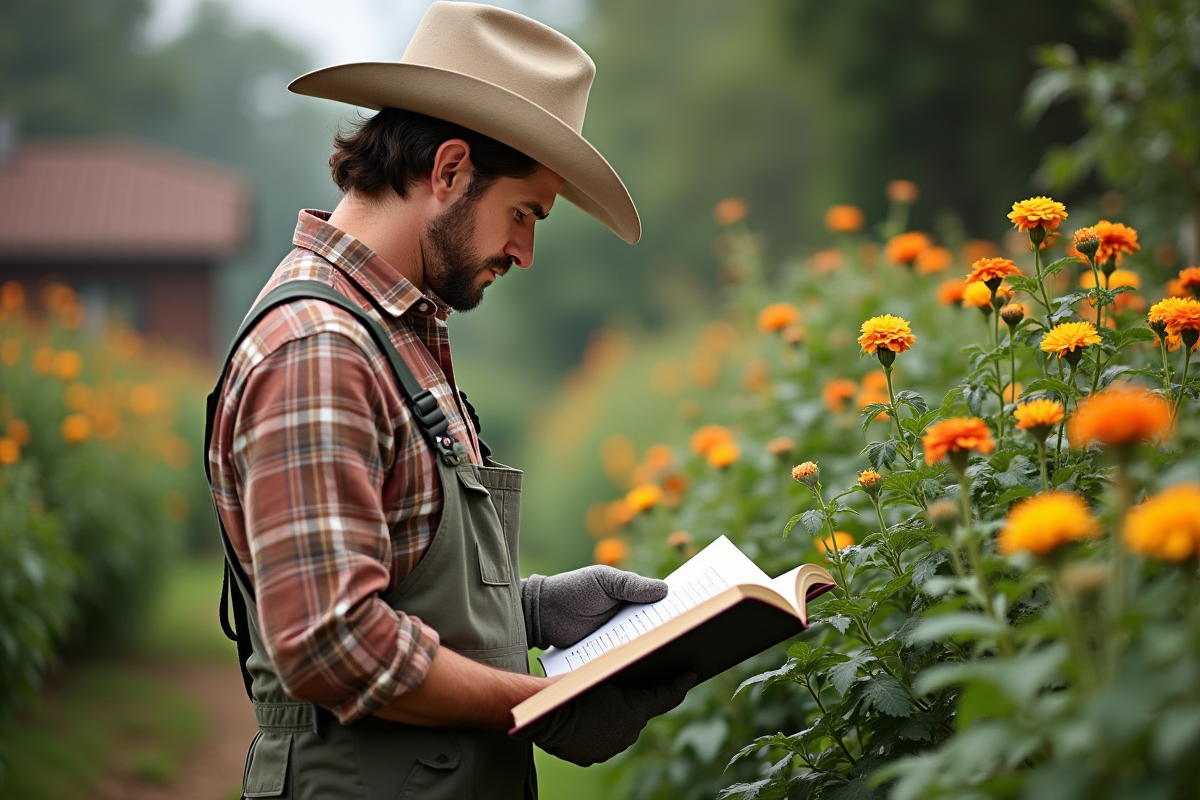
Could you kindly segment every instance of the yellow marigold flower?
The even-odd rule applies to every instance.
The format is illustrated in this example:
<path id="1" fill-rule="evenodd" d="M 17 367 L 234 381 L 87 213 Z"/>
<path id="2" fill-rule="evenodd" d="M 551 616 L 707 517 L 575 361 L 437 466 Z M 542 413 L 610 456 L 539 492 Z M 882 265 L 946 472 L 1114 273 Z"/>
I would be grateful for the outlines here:
<path id="1" fill-rule="evenodd" d="M 1180 288 L 1190 293 L 1195 299 L 1200 299 L 1200 266 L 1190 266 L 1180 271 L 1177 280 Z"/>
<path id="2" fill-rule="evenodd" d="M 906 351 L 914 345 L 915 337 L 912 333 L 908 322 L 902 318 L 888 314 L 874 317 L 864 322 L 861 327 L 862 334 L 858 341 L 864 353 L 873 354 L 879 349 L 886 349 L 898 354 Z"/>
<path id="3" fill-rule="evenodd" d="M 927 465 L 933 465 L 949 454 L 953 456 L 960 454 L 964 456 L 969 451 L 973 450 L 986 455 L 994 451 L 995 444 L 991 437 L 990 431 L 983 420 L 971 417 L 949 419 L 930 426 L 924 435 L 922 441 Z"/>
<path id="4" fill-rule="evenodd" d="M 943 247 L 930 247 L 918 254 L 916 261 L 916 269 L 919 274 L 931 274 L 946 271 L 953 264 L 953 255 L 949 250 Z"/>
<path id="5" fill-rule="evenodd" d="M 918 199 L 919 195 L 919 188 L 916 183 L 908 180 L 897 179 L 889 182 L 886 187 L 885 192 L 888 199 L 895 202 L 912 203 Z"/>
<path id="6" fill-rule="evenodd" d="M 992 294 L 991 290 L 983 282 L 966 282 L 962 296 L 962 305 L 965 307 L 973 307 L 987 309 L 991 309 L 992 301 L 991 303 Z"/>
<path id="7" fill-rule="evenodd" d="M 7 465 L 16 464 L 20 457 L 20 446 L 14 439 L 7 437 L 0 437 L 0 464 Z"/>
<path id="8" fill-rule="evenodd" d="M 1106 220 L 1101 220 L 1094 227 L 1100 243 L 1095 255 L 1095 260 L 1099 265 L 1113 258 L 1118 266 L 1124 254 L 1130 254 L 1141 248 L 1137 241 L 1137 230 L 1120 223 L 1112 223 Z"/>
<path id="9" fill-rule="evenodd" d="M 857 231 L 862 228 L 864 221 L 862 211 L 855 205 L 833 205 L 827 211 L 825 217 L 825 224 L 830 231 L 841 233 Z"/>
<path id="10" fill-rule="evenodd" d="M 774 333 L 799 322 L 801 318 L 800 310 L 791 303 L 782 302 L 769 305 L 762 309 L 757 318 L 757 328 L 764 333 Z"/>
<path id="11" fill-rule="evenodd" d="M 1159 439 L 1170 432 L 1172 424 L 1169 406 L 1160 396 L 1132 386 L 1114 386 L 1081 401 L 1066 426 L 1071 446 L 1082 447 L 1095 440 L 1108 445 L 1124 445 Z"/>
<path id="12" fill-rule="evenodd" d="M 66 417 L 61 424 L 61 435 L 65 442 L 73 445 L 85 441 L 91 433 L 91 423 L 87 417 L 81 414 L 73 414 Z"/>
<path id="13" fill-rule="evenodd" d="M 1168 319 L 1174 320 L 1178 311 L 1190 298 L 1172 296 L 1152 305 L 1147 314 L 1149 326 L 1161 335 L 1166 332 L 1168 324 Z"/>
<path id="14" fill-rule="evenodd" d="M 858 385 L 855 381 L 847 379 L 834 379 L 826 384 L 822 392 L 822 399 L 825 406 L 831 413 L 843 413 L 846 409 L 847 401 L 858 392 Z"/>
<path id="15" fill-rule="evenodd" d="M 1062 421 L 1064 414 L 1064 407 L 1059 401 L 1048 399 L 1035 399 L 1019 404 L 1013 413 L 1017 421 L 1017 427 L 1044 438 L 1052 427 Z"/>
<path id="16" fill-rule="evenodd" d="M 1025 551 L 1045 555 L 1070 542 L 1098 535 L 1100 530 L 1099 525 L 1086 504 L 1078 495 L 1061 491 L 1051 491 L 1022 501 L 1011 509 L 996 541 L 1001 554 L 1009 555 Z"/>
<path id="17" fill-rule="evenodd" d="M 1054 354 L 1061 358 L 1067 357 L 1068 361 L 1077 360 L 1083 349 L 1095 344 L 1099 344 L 1102 340 L 1093 324 L 1085 321 L 1079 322 L 1065 322 L 1057 325 L 1044 336 L 1040 345 L 1040 349 L 1045 352 Z"/>
<path id="18" fill-rule="evenodd" d="M 937 299 L 940 304 L 945 306 L 958 304 L 962 303 L 967 285 L 965 281 L 957 278 L 953 278 L 940 283 L 937 290 Z"/>
<path id="19" fill-rule="evenodd" d="M 894 237 L 886 244 L 885 255 L 889 261 L 896 264 L 911 265 L 923 251 L 933 245 L 926 234 L 919 232 L 905 232 Z"/>
<path id="20" fill-rule="evenodd" d="M 768 442 L 766 446 L 767 452 L 775 456 L 783 456 L 789 454 L 795 447 L 795 440 L 789 437 L 776 437 Z"/>
<path id="21" fill-rule="evenodd" d="M 1044 196 L 1038 196 L 1013 204 L 1012 211 L 1007 215 L 1018 230 L 1024 232 L 1040 227 L 1047 233 L 1055 231 L 1061 222 L 1066 219 L 1068 215 L 1063 204 Z"/>
<path id="22" fill-rule="evenodd" d="M 1023 274 L 1012 260 L 1004 258 L 984 258 L 975 262 L 972 266 L 972 271 L 967 278 L 967 283 L 982 282 L 986 284 L 990 281 L 996 281 L 996 286 L 1006 277 Z"/>
<path id="23" fill-rule="evenodd" d="M 816 541 L 815 546 L 819 551 L 829 554 L 839 550 L 855 545 L 855 540 L 853 536 L 847 532 L 843 531 L 835 531 L 833 536 L 824 538 Z"/>
<path id="24" fill-rule="evenodd" d="M 710 424 L 702 427 L 693 434 L 690 440 L 690 449 L 697 455 L 706 455 L 713 447 L 722 442 L 734 440 L 733 433 L 727 428 L 720 425 Z"/>
<path id="25" fill-rule="evenodd" d="M 726 440 L 715 444 L 706 452 L 706 459 L 709 466 L 716 469 L 728 467 L 737 461 L 740 456 L 740 449 L 734 440 Z"/>
<path id="26" fill-rule="evenodd" d="M 595 545 L 593 557 L 594 563 L 609 566 L 616 566 L 623 562 L 628 556 L 629 550 L 628 545 L 620 539 L 612 537 L 602 539 Z"/>
<path id="27" fill-rule="evenodd" d="M 1130 511 L 1123 524 L 1122 537 L 1131 551 L 1149 557 L 1171 561 L 1182 561 L 1193 557 L 1200 548 L 1200 485 L 1189 483 L 1175 486 L 1147 499 Z"/>
<path id="28" fill-rule="evenodd" d="M 714 218 L 717 223 L 724 226 L 733 225 L 745 219 L 747 212 L 746 202 L 740 198 L 728 198 L 717 203 L 714 209 Z"/>
<path id="29" fill-rule="evenodd" d="M 1123 268 L 1114 270 L 1102 283 L 1110 289 L 1121 287 L 1130 287 L 1136 289 L 1141 287 L 1140 276 L 1134 272 Z M 1080 277 L 1080 287 L 1090 289 L 1096 285 L 1095 277 L 1091 271 L 1085 271 Z M 1119 299 L 1128 295 L 1120 295 Z"/>
<path id="30" fill-rule="evenodd" d="M 625 501 L 634 515 L 648 510 L 658 504 L 662 498 L 663 492 L 659 486 L 651 483 L 638 486 L 626 494 Z"/>

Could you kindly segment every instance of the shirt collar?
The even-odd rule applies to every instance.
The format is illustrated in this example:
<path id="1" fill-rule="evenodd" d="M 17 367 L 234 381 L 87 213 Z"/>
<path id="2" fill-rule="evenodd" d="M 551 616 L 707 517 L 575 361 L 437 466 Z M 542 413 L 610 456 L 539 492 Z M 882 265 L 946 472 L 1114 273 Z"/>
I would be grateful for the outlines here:
<path id="1" fill-rule="evenodd" d="M 410 311 L 421 316 L 445 319 L 449 308 L 434 295 L 423 293 L 393 267 L 363 243 L 329 223 L 330 212 L 307 209 L 300 212 L 293 240 L 295 246 L 312 251 L 333 264 L 378 302 L 385 311 L 397 318 Z"/>

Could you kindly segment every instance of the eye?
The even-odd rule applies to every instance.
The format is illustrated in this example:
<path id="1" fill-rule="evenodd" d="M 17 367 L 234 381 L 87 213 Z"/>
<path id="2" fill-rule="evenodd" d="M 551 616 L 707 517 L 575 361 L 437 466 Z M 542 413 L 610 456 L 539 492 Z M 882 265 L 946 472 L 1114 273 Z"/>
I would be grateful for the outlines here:
<path id="1" fill-rule="evenodd" d="M 515 217 L 517 222 L 521 224 L 528 214 L 519 210 L 515 210 Z"/>

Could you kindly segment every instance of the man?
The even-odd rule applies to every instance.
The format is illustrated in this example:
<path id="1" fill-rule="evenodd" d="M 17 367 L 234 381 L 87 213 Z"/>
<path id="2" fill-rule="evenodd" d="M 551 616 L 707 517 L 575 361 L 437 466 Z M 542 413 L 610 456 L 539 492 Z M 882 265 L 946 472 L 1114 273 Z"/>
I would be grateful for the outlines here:
<path id="1" fill-rule="evenodd" d="M 533 262 L 534 228 L 563 194 L 633 244 L 641 236 L 638 215 L 619 177 L 579 133 L 594 68 L 586 54 L 563 35 L 517 14 L 482 5 L 440 2 L 431 6 L 400 63 L 348 64 L 317 71 L 293 81 L 292 91 L 383 110 L 336 141 L 330 169 L 345 196 L 333 213 L 301 212 L 292 250 L 276 270 L 239 333 L 209 406 L 207 462 L 227 555 L 226 587 L 235 617 L 225 631 L 235 638 L 260 729 L 248 755 L 243 792 L 248 798 L 536 797 L 531 742 L 580 765 L 604 760 L 630 745 L 648 719 L 681 703 L 695 676 L 636 692 L 605 685 L 510 737 L 511 708 L 550 682 L 528 674 L 527 648 L 570 645 L 598 627 L 625 601 L 652 602 L 666 595 L 666 584 L 603 566 L 520 581 L 516 555 L 520 473 L 491 461 L 454 378 L 445 326 L 447 311 L 474 309 L 492 281 Z"/>

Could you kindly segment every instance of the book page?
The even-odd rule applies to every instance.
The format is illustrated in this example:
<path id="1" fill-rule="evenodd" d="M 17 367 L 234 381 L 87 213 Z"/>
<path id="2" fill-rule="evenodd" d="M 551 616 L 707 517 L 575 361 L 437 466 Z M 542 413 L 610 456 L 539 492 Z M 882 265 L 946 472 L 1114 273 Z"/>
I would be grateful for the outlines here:
<path id="1" fill-rule="evenodd" d="M 566 649 L 551 648 L 538 657 L 546 676 L 553 676 L 570 672 L 604 653 L 658 626 L 731 587 L 740 584 L 770 585 L 767 576 L 725 536 L 721 536 L 664 579 L 670 589 L 666 598 L 653 604 L 631 604 L 622 608 L 614 617 L 587 637 Z M 783 595 L 790 598 L 795 593 L 793 573 L 792 585 Z"/>

